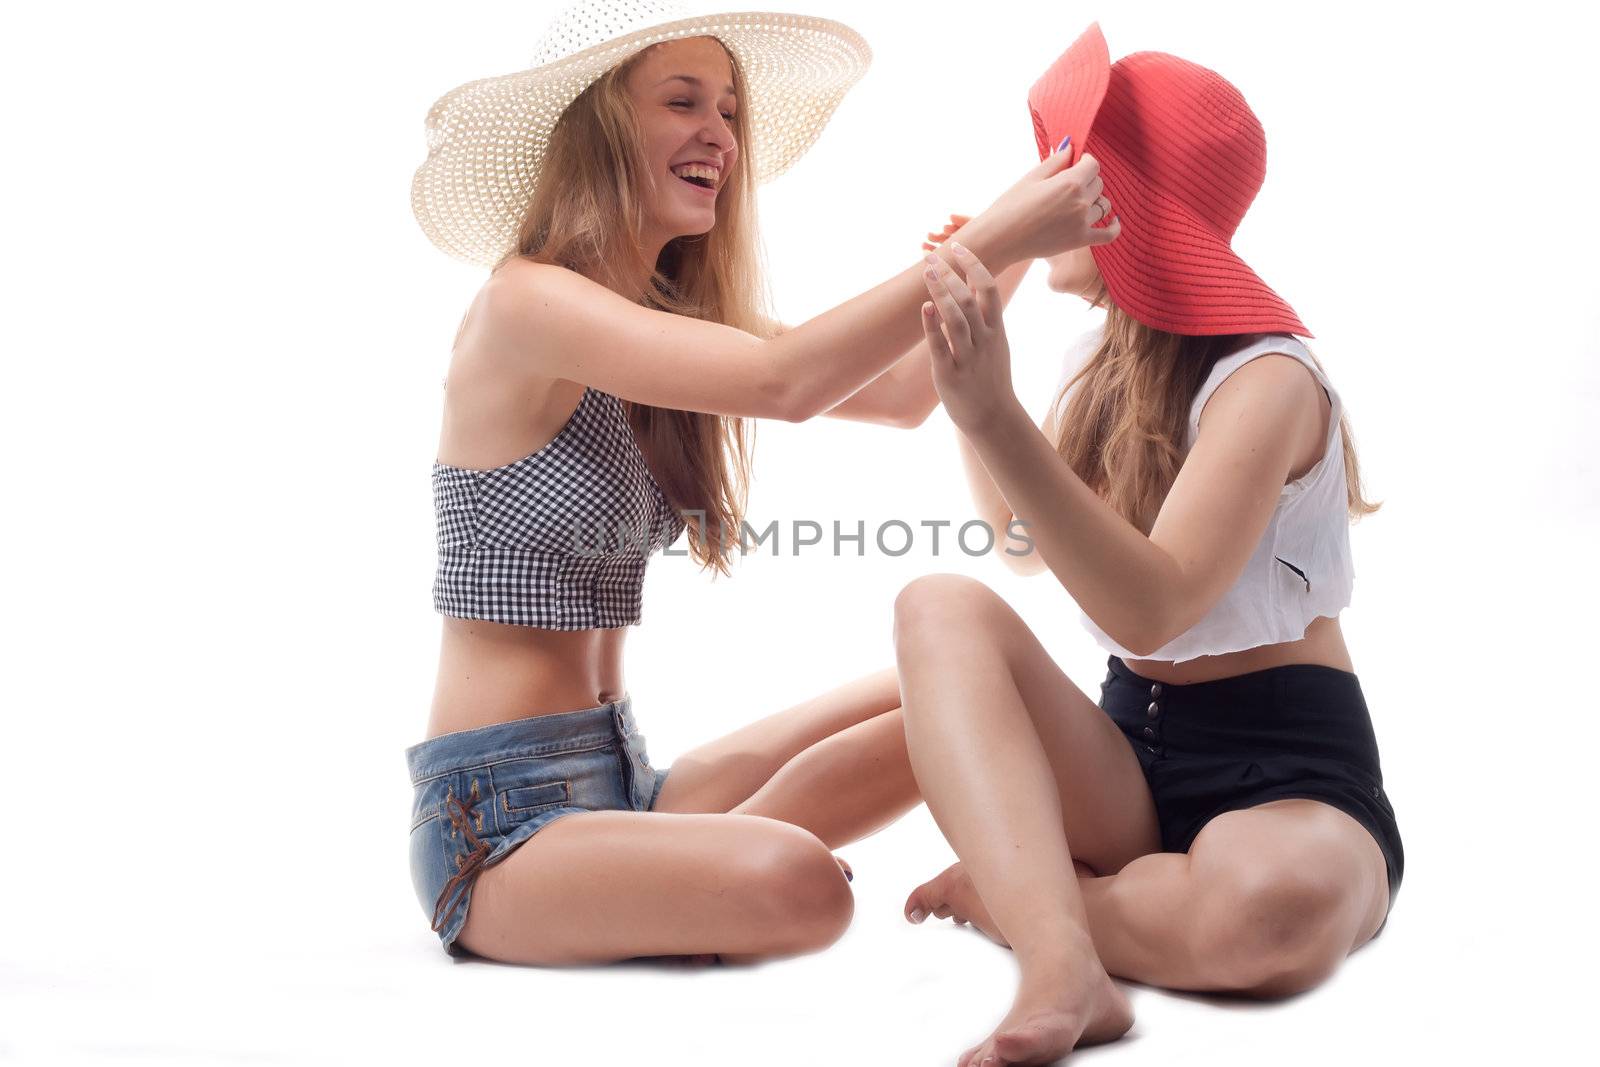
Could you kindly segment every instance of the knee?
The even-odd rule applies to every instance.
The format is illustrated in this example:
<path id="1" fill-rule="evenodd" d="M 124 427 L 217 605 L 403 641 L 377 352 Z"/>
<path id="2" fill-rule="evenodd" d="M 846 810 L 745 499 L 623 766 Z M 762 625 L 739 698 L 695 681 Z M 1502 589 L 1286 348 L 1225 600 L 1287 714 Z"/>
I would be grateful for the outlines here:
<path id="1" fill-rule="evenodd" d="M 769 951 L 775 954 L 792 954 L 819 950 L 835 942 L 849 926 L 853 916 L 854 900 L 847 881 L 833 855 L 822 841 L 808 831 L 789 824 L 780 824 L 781 830 L 743 857 L 746 881 L 761 912 L 765 927 L 771 931 L 775 940 Z"/>
<path id="2" fill-rule="evenodd" d="M 1303 992 L 1323 982 L 1338 966 L 1347 952 L 1339 919 L 1343 906 L 1338 888 L 1288 867 L 1236 873 L 1209 898 L 1206 919 L 1198 925 L 1195 949 L 1203 970 L 1224 990 L 1274 999 Z"/>
<path id="3" fill-rule="evenodd" d="M 912 649 L 920 642 L 943 635 L 953 628 L 962 628 L 970 632 L 973 619 L 991 607 L 998 599 L 996 594 L 981 582 L 964 576 L 952 574 L 933 574 L 917 578 L 904 587 L 896 598 L 894 613 L 894 637 L 897 651 L 904 652 Z"/>

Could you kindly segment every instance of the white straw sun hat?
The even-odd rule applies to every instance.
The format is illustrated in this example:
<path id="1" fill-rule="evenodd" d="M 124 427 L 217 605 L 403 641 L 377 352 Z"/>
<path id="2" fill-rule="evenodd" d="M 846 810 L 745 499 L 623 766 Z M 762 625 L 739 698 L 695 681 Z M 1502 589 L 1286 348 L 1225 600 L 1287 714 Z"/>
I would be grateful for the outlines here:
<path id="1" fill-rule="evenodd" d="M 743 145 L 759 182 L 782 174 L 813 144 L 842 98 L 867 69 L 872 53 L 861 35 L 834 20 L 784 13 L 714 11 L 709 4 L 668 0 L 585 0 L 558 15 L 536 47 L 530 70 L 472 81 L 448 92 L 432 106 L 425 121 L 429 155 L 416 172 L 411 187 L 413 212 L 428 238 L 448 255 L 488 267 L 510 250 L 535 186 L 552 129 L 565 109 L 603 73 L 655 43 L 687 37 L 714 36 L 735 56 L 745 80 L 742 106 L 750 115 L 750 143 Z"/>

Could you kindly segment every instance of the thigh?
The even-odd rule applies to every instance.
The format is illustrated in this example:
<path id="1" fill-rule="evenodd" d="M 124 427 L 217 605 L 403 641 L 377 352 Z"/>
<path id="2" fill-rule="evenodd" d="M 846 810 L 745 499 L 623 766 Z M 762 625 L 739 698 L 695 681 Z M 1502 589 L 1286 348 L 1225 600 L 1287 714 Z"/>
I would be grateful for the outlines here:
<path id="1" fill-rule="evenodd" d="M 1372 834 L 1352 816 L 1326 803 L 1308 798 L 1280 799 L 1219 814 L 1204 824 L 1189 850 L 1191 876 L 1202 886 L 1228 888 L 1215 899 L 1231 901 L 1229 908 L 1254 898 L 1286 899 L 1298 895 L 1312 904 L 1347 953 L 1370 939 L 1381 926 L 1387 913 L 1390 896 L 1385 858 Z"/>
<path id="2" fill-rule="evenodd" d="M 843 932 L 854 906 L 846 880 L 827 848 L 806 830 L 775 820 L 743 815 L 688 815 L 603 811 L 568 815 L 554 821 L 477 878 L 459 943 L 474 954 L 506 962 L 557 965 L 621 960 L 641 956 L 723 953 L 753 956 L 782 955 L 820 948 Z"/>
<path id="3" fill-rule="evenodd" d="M 1102 874 L 1112 874 L 1138 856 L 1161 850 L 1160 833 L 1152 794 L 1131 744 L 1110 717 L 1059 668 L 1026 623 L 998 594 L 976 580 L 950 575 L 937 575 L 917 580 L 903 592 L 896 626 L 929 625 L 935 643 L 931 649 L 936 670 L 959 670 L 964 649 L 975 650 L 974 663 L 990 652 L 998 653 L 1028 712 L 1054 773 L 1061 801 L 1063 824 L 1073 857 Z"/>
<path id="4" fill-rule="evenodd" d="M 753 796 L 789 760 L 812 745 L 854 725 L 899 707 L 900 701 L 897 677 L 893 667 L 851 681 L 802 703 L 756 721 L 729 734 L 691 750 L 674 760 L 653 811 L 673 813 L 727 813 Z"/>

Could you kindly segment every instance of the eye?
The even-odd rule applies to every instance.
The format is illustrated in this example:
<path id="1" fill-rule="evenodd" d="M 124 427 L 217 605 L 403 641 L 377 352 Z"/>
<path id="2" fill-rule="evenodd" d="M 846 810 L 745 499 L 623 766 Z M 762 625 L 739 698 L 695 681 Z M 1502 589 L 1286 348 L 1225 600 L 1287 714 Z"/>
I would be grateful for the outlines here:
<path id="1" fill-rule="evenodd" d="M 669 102 L 668 106 L 692 108 L 694 105 L 693 101 L 682 99 L 678 99 Z M 731 124 L 734 120 L 735 114 L 730 112 L 722 112 L 722 117 Z"/>

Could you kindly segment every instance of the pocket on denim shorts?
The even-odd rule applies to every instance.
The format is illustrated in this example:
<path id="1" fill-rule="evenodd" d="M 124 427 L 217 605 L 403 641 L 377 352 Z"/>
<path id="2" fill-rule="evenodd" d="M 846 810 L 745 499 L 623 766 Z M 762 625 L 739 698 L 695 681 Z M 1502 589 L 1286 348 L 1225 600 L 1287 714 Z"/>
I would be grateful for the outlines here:
<path id="1" fill-rule="evenodd" d="M 488 767 L 494 799 L 496 824 L 500 833 L 507 833 L 539 812 L 550 808 L 572 804 L 573 792 L 570 776 L 564 772 L 561 758 L 559 754 L 510 759 Z"/>

